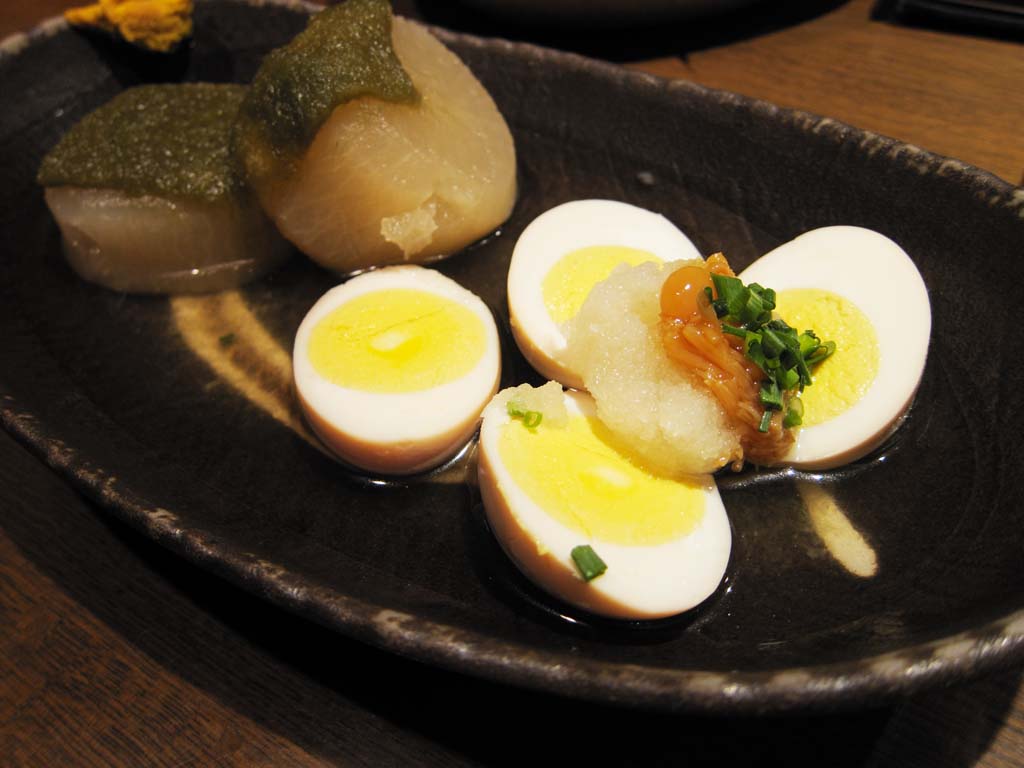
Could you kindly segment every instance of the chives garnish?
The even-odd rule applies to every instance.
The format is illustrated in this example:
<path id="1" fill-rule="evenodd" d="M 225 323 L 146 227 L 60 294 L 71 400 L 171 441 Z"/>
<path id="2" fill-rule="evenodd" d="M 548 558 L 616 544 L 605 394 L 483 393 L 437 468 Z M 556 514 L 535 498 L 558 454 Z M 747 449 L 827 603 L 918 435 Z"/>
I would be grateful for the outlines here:
<path id="1" fill-rule="evenodd" d="M 789 399 L 789 406 L 783 420 L 783 427 L 790 428 L 802 424 L 802 418 L 804 410 L 802 400 L 795 396 Z"/>
<path id="2" fill-rule="evenodd" d="M 236 337 L 234 333 L 228 333 L 219 337 L 218 341 L 222 347 L 228 347 L 232 345 L 236 341 Z"/>
<path id="3" fill-rule="evenodd" d="M 607 569 L 607 565 L 596 553 L 590 545 L 578 545 L 571 550 L 571 556 L 580 574 L 584 580 L 588 582 L 604 573 Z"/>
<path id="4" fill-rule="evenodd" d="M 514 419 L 521 419 L 525 427 L 532 430 L 536 428 L 541 423 L 543 416 L 542 412 L 525 409 L 520 403 L 510 400 L 507 404 L 507 412 L 510 417 Z"/>
<path id="5" fill-rule="evenodd" d="M 715 297 L 706 289 L 724 334 L 743 338 L 745 355 L 765 373 L 759 396 L 760 402 L 765 409 L 758 428 L 762 432 L 768 432 L 773 412 L 783 411 L 783 426 L 788 428 L 802 424 L 803 406 L 797 394 L 811 383 L 811 371 L 836 351 L 835 342 L 822 342 L 811 329 L 800 333 L 782 320 L 771 318 L 776 304 L 776 292 L 754 283 L 746 286 L 736 277 L 711 274 Z"/>

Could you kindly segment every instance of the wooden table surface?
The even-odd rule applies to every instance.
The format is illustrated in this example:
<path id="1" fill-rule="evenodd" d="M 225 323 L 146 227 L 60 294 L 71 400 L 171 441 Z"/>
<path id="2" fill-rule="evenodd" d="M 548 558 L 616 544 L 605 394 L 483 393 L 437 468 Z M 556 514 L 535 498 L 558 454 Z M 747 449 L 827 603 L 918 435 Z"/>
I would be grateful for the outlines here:
<path id="1" fill-rule="evenodd" d="M 497 765 L 592 759 L 599 764 L 634 764 L 951 767 L 1024 765 L 1024 668 L 1011 668 L 959 686 L 929 691 L 880 709 L 835 715 L 764 718 L 687 717 L 626 711 L 497 686 L 389 656 L 292 617 L 170 555 L 84 501 L 10 438 L 0 432 L 0 764 L 22 766 L 148 766 Z M 825 114 L 972 163 L 1018 185 L 1024 175 L 1024 46 L 1010 42 L 893 26 L 872 20 L 869 0 L 817 4 L 817 15 L 787 11 L 749 26 L 725 22 L 684 25 L 677 34 L 658 33 L 652 45 L 620 49 L 609 54 L 633 66 Z M 28 27 L 69 4 L 64 0 L 6 0 L 0 7 L 0 36 Z"/>

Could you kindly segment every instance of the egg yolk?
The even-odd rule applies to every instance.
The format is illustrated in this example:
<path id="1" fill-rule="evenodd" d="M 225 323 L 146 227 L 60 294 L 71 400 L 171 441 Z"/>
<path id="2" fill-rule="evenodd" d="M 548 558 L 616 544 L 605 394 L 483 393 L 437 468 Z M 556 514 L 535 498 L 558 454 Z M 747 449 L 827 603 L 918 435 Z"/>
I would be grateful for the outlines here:
<path id="1" fill-rule="evenodd" d="M 660 262 L 659 258 L 648 251 L 622 246 L 596 245 L 574 250 L 563 256 L 546 275 L 542 283 L 542 298 L 552 319 L 557 323 L 566 322 L 577 314 L 594 285 L 606 279 L 615 267 L 624 263 L 634 267 L 648 261 Z"/>
<path id="2" fill-rule="evenodd" d="M 804 406 L 803 427 L 809 427 L 833 419 L 854 405 L 868 390 L 878 374 L 880 359 L 877 335 L 873 326 L 864 313 L 852 302 L 834 293 L 818 289 L 793 289 L 780 292 L 776 299 L 776 314 L 797 330 L 813 329 L 820 338 L 836 342 L 836 352 L 813 372 L 813 384 L 805 388 L 800 396 Z"/>
<path id="3" fill-rule="evenodd" d="M 705 505 L 704 489 L 699 483 L 657 477 L 633 464 L 609 445 L 610 433 L 597 419 L 575 416 L 556 426 L 541 425 L 530 430 L 519 421 L 512 420 L 502 428 L 498 447 L 501 460 L 517 483 L 530 499 L 560 523 L 584 537 L 629 546 L 652 546 L 681 537 L 692 531 L 703 517 Z"/>
<path id="4" fill-rule="evenodd" d="M 307 349 L 311 363 L 319 375 L 339 386 L 370 392 L 387 393 L 413 392 L 437 387 L 468 374 L 483 356 L 486 344 L 485 326 L 476 314 L 456 301 L 425 291 L 413 289 L 389 289 L 363 294 L 336 308 L 316 324 L 311 333 Z"/>

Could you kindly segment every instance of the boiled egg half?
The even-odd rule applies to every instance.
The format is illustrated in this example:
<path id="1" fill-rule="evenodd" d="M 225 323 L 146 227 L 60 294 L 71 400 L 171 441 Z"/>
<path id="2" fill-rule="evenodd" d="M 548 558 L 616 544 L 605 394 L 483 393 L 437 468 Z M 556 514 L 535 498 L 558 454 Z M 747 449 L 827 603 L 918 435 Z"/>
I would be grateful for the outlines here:
<path id="1" fill-rule="evenodd" d="M 496 390 L 501 370 L 497 329 L 490 311 L 477 296 L 437 271 L 414 266 L 397 266 L 363 274 L 327 292 L 309 311 L 297 331 L 293 353 L 293 370 L 297 396 L 309 425 L 326 446 L 344 461 L 363 469 L 382 474 L 410 474 L 434 468 L 458 452 L 473 435 L 484 407 Z"/>
<path id="2" fill-rule="evenodd" d="M 813 372 L 813 382 L 800 396 L 804 406 L 803 421 L 790 454 L 780 463 L 807 469 L 825 469 L 848 463 L 870 452 L 897 428 L 913 399 L 924 369 L 931 329 L 930 303 L 923 279 L 909 256 L 892 240 L 872 230 L 849 226 L 834 226 L 810 231 L 764 255 L 738 276 L 745 283 L 757 282 L 778 292 L 775 314 L 800 332 L 812 328 L 821 339 L 836 342 L 836 352 Z"/>
<path id="3" fill-rule="evenodd" d="M 572 201 L 550 209 L 532 221 L 517 240 L 509 268 L 507 287 L 511 327 L 517 344 L 529 363 L 546 378 L 556 380 L 569 387 L 584 389 L 582 379 L 562 357 L 566 344 L 563 326 L 576 314 L 594 285 L 604 280 L 618 264 L 636 265 L 648 261 L 664 262 L 701 257 L 698 250 L 684 234 L 663 216 L 622 202 L 592 199 Z"/>
<path id="4" fill-rule="evenodd" d="M 479 448 L 479 483 L 489 525 L 506 553 L 524 574 L 543 590 L 589 612 L 609 617 L 634 620 L 660 618 L 684 612 L 708 598 L 720 584 L 730 558 L 731 529 L 714 480 L 708 475 L 674 479 L 653 474 L 620 450 L 609 432 L 596 417 L 594 403 L 586 393 L 565 392 L 553 381 L 537 390 L 526 385 L 501 391 L 484 411 Z M 605 571 L 588 581 L 572 554 L 579 547 L 589 547 L 605 565 Z"/>

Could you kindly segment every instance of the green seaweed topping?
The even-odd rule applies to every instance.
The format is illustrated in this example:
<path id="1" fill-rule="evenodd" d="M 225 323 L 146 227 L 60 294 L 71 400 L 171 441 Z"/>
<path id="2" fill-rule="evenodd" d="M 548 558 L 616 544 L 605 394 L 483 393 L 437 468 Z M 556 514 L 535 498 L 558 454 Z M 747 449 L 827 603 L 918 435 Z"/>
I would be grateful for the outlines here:
<path id="1" fill-rule="evenodd" d="M 182 197 L 212 202 L 241 191 L 245 188 L 230 149 L 231 128 L 246 91 L 245 85 L 192 83 L 169 85 L 146 85 L 128 89 L 80 120 L 43 159 L 37 177 L 40 185 L 114 189 L 134 196 L 143 195 Z"/>
<path id="2" fill-rule="evenodd" d="M 287 176 L 293 169 L 297 158 L 308 148 L 318 130 L 338 106 L 360 96 L 372 96 L 388 102 L 418 103 L 419 95 L 391 46 L 391 10 L 386 0 L 348 0 L 342 4 L 330 7 L 313 16 L 307 28 L 284 47 L 275 50 L 266 57 L 257 72 L 239 115 L 235 135 L 236 149 L 250 179 L 280 174 Z"/>

